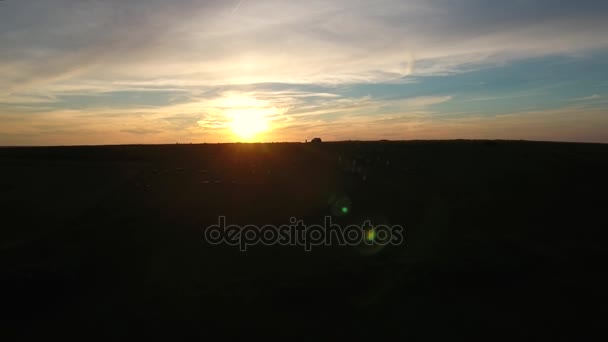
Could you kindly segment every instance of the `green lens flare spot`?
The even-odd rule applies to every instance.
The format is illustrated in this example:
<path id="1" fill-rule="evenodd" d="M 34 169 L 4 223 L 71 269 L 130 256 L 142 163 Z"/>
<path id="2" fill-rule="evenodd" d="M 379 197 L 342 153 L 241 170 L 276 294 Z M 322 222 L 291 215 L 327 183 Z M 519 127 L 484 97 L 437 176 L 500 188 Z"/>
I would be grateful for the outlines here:
<path id="1" fill-rule="evenodd" d="M 349 208 L 345 206 L 341 208 L 341 210 L 343 214 L 348 214 L 349 210 Z"/>

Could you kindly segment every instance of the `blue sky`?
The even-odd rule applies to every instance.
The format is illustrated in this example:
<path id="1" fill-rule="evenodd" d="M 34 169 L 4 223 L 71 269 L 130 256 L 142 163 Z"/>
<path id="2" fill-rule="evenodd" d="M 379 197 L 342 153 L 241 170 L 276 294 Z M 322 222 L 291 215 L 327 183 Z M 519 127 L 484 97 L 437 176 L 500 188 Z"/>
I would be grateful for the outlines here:
<path id="1" fill-rule="evenodd" d="M 319 135 L 327 140 L 368 139 L 517 139 L 608 142 L 608 4 L 604 1 L 574 1 L 540 0 L 499 2 L 475 0 L 333 1 L 142 1 L 8 0 L 0 3 L 0 130 L 0 145 L 30 145 L 259 141 L 302 141 Z"/>

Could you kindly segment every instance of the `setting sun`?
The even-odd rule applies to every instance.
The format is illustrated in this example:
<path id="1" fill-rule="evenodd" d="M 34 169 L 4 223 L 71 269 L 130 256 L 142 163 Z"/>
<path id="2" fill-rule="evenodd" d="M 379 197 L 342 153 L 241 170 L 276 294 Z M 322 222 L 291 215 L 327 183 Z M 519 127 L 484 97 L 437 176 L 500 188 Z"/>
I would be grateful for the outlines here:
<path id="1" fill-rule="evenodd" d="M 228 126 L 236 138 L 241 141 L 252 141 L 259 138 L 262 133 L 270 131 L 272 121 L 276 116 L 281 114 L 281 111 L 266 101 L 261 100 L 249 95 L 235 94 L 228 94 L 222 98 L 217 100 L 215 105 L 224 115 L 228 122 Z"/>
<path id="2" fill-rule="evenodd" d="M 230 127 L 235 135 L 239 138 L 248 141 L 269 129 L 269 120 L 266 116 L 264 110 L 255 108 L 244 108 L 240 109 L 235 109 L 227 110 L 227 115 L 231 120 Z"/>

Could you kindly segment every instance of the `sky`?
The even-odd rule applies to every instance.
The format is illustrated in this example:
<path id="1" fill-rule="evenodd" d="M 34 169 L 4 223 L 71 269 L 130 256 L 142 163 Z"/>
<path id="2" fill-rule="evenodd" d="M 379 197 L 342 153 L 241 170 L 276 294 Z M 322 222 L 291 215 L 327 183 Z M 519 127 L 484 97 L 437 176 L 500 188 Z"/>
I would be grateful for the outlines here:
<path id="1" fill-rule="evenodd" d="M 472 0 L 338 0 L 334 1 L 216 0 L 0 0 L 0 145 L 72 145 L 186 143 L 253 141 L 306 141 L 318 136 L 325 140 L 512 139 L 593 142 L 608 142 L 608 0 L 514 0 L 510 1 Z"/>

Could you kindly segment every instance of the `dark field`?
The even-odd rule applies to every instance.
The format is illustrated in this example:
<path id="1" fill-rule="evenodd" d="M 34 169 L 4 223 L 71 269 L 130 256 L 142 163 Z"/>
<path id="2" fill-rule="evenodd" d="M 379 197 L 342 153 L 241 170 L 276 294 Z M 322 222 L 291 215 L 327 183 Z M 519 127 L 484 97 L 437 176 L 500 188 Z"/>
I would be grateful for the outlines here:
<path id="1" fill-rule="evenodd" d="M 498 338 L 553 337 L 587 340 L 606 327 L 607 282 L 608 145 L 490 141 L 450 141 L 442 142 L 385 142 L 301 144 L 231 144 L 32 148 L 0 148 L 0 214 L 0 305 L 3 336 L 48 338 L 52 336 L 113 339 L 207 337 L 220 332 L 225 338 L 275 334 L 291 339 L 348 337 L 353 340 L 399 337 L 425 340 L 469 335 L 493 340 Z M 366 219 L 405 226 L 405 243 L 373 253 L 357 247 L 315 247 L 307 253 L 302 246 L 251 246 L 245 254 L 233 246 L 207 244 L 202 231 L 224 214 L 230 224 L 286 224 L 292 216 L 310 224 L 323 222 L 323 217 L 332 213 L 328 200 L 335 195 L 348 196 L 352 203 L 349 214 L 333 221 L 340 224 L 359 223 Z"/>

